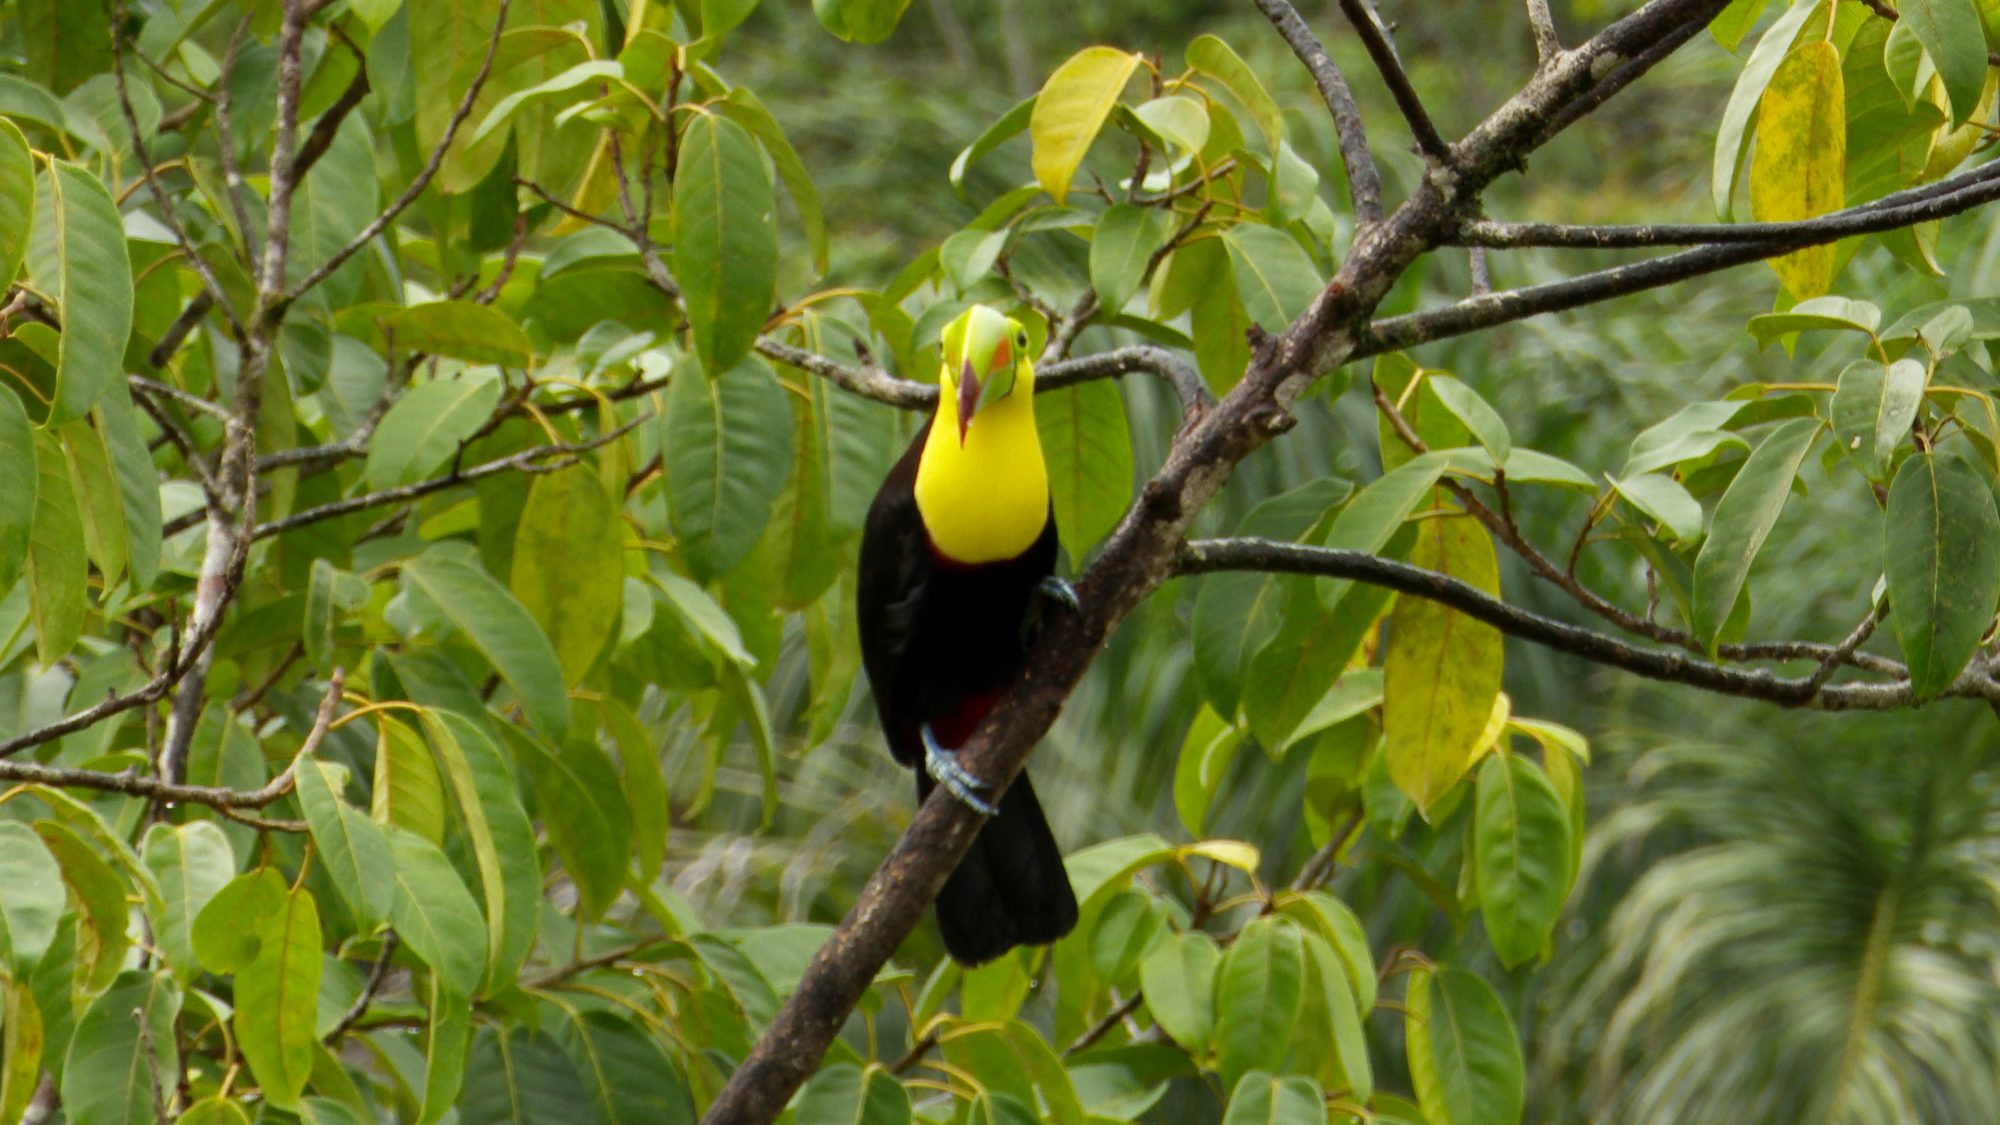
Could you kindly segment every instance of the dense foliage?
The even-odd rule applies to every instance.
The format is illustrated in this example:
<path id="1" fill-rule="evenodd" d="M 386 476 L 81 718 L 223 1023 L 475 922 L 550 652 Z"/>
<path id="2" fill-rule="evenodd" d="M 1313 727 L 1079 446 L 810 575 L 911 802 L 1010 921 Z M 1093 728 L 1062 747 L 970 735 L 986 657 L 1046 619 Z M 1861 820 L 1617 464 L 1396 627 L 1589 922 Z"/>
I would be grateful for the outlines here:
<path id="1" fill-rule="evenodd" d="M 1312 79 L 1256 14 L 1083 3 L 1072 26 L 1013 5 L 814 0 L 813 13 L 747 0 L 0 1 L 0 920 L 0 1121 L 693 1121 L 747 1056 L 907 817 L 908 779 L 886 765 L 858 673 L 852 570 L 866 503 L 928 403 L 941 326 L 976 301 L 1029 322 L 1048 386 L 1036 399 L 1066 559 L 1080 572 L 1127 513 L 1179 426 L 1203 415 L 1320 296 L 1372 218 Z M 1542 330 L 1468 339 L 1492 283 L 1528 290 L 1603 262 L 1527 229 L 1462 217 L 1465 254 L 1426 259 L 1385 296 L 1355 362 L 1324 378 L 1216 503 L 1170 584 L 1113 637 L 1037 764 L 1083 911 L 1070 939 L 964 971 L 922 930 L 880 974 L 788 1116 L 803 1123 L 1622 1119 L 1986 1120 L 1994 1112 L 1994 775 L 1981 761 L 2000 664 L 1990 633 L 2000 586 L 1995 258 L 1956 206 L 1771 256 L 1773 269 Z M 1995 124 L 1991 4 L 1735 1 L 1661 84 L 1686 119 L 1613 118 L 1663 139 L 1617 167 L 1675 190 L 1590 193 L 1596 150 L 1549 149 L 1554 176 L 1504 181 L 1506 205 L 1566 218 L 1807 220 L 1925 186 L 1970 207 Z M 1405 61 L 1454 136 L 1536 67 L 1529 11 L 1480 12 L 1466 29 L 1413 5 L 1402 13 Z M 1706 692 L 1829 710 L 1930 707 L 1912 727 L 1789 724 L 1798 739 L 1909 741 L 1921 765 L 1878 750 L 1816 770 L 1706 707 Z M 1391 203 L 1437 172 L 1391 128 L 1377 146 Z M 1506 633 L 1669 683 L 1641 690 L 1556 663 Z M 1518 50 L 1459 74 L 1452 62 L 1503 25 Z M 1632 777 L 1604 828 L 1607 742 Z M 1323 550 L 1286 572 L 1273 543 Z"/>

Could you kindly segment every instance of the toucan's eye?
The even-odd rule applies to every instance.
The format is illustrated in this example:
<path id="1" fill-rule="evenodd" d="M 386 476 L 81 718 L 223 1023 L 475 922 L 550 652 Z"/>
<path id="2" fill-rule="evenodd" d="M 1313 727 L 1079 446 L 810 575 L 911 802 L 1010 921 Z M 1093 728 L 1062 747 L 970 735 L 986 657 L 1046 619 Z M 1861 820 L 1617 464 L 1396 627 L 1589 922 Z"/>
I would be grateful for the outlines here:
<path id="1" fill-rule="evenodd" d="M 1024 351 L 1029 347 L 1029 337 L 1025 331 L 1021 331 L 1016 338 L 1016 345 Z"/>

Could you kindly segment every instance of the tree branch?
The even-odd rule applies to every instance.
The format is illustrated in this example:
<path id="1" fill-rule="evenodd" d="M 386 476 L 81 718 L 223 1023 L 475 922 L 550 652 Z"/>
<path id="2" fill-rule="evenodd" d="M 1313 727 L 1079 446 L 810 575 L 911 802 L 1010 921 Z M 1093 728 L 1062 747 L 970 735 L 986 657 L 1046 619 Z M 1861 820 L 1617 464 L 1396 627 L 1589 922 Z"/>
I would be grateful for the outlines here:
<path id="1" fill-rule="evenodd" d="M 1382 193 L 1379 171 L 1369 150 L 1365 124 L 1343 73 L 1289 0 L 1255 0 L 1256 5 L 1310 72 L 1333 121 L 1357 223 L 1370 224 L 1379 221 L 1383 216 Z"/>
<path id="2" fill-rule="evenodd" d="M 1213 405 L 1215 400 L 1199 373 L 1186 361 L 1169 350 L 1151 345 L 1135 345 L 1079 358 L 1059 361 L 1036 368 L 1037 389 L 1056 389 L 1085 382 L 1139 372 L 1158 375 L 1174 389 L 1187 416 Z M 766 358 L 806 371 L 859 396 L 903 409 L 928 411 L 936 406 L 937 386 L 892 376 L 874 363 L 851 366 L 767 336 L 758 338 L 755 349 Z"/>
<path id="3" fill-rule="evenodd" d="M 171 803 L 198 804 L 222 810 L 262 809 L 290 793 L 294 787 L 298 760 L 315 752 L 327 736 L 343 685 L 343 674 L 337 669 L 331 677 L 312 725 L 292 762 L 272 781 L 256 790 L 239 790 L 222 787 L 183 784 L 129 770 L 117 773 L 79 768 L 0 760 L 0 782 L 39 785 L 54 788 L 78 788 L 117 793 Z"/>
<path id="4" fill-rule="evenodd" d="M 1856 234 L 1880 232 L 1961 213 L 2000 198 L 2000 165 L 1990 164 L 1938 183 L 1812 220 L 1772 225 L 1793 228 L 1785 235 L 1752 242 L 1711 245 L 1634 264 L 1609 268 L 1562 281 L 1475 297 L 1441 308 L 1376 321 L 1354 355 L 1373 355 L 1654 288 Z"/>
<path id="5" fill-rule="evenodd" d="M 1533 31 L 1540 63 L 1545 66 L 1562 52 L 1563 48 L 1557 34 L 1547 0 L 1526 0 L 1527 11 Z"/>
<path id="6" fill-rule="evenodd" d="M 1364 552 L 1253 538 L 1191 540 L 1182 552 L 1178 572 L 1189 575 L 1228 570 L 1249 570 L 1342 578 L 1378 586 L 1446 605 L 1514 637 L 1648 678 L 1692 686 L 1716 693 L 1820 710 L 1891 709 L 1915 704 L 1907 680 L 1893 684 L 1826 685 L 1821 674 L 1784 678 L 1766 670 L 1729 668 L 1679 651 L 1647 648 L 1516 607 L 1456 578 Z M 1987 676 L 1982 662 L 1974 664 L 1945 694 L 1949 696 L 2000 700 L 2000 686 Z M 1855 644 L 1867 634 L 1857 631 Z"/>
<path id="7" fill-rule="evenodd" d="M 1339 0 L 1340 7 L 1361 40 L 1413 133 L 1417 148 L 1428 163 L 1450 168 L 1453 158 L 1452 148 L 1439 133 L 1402 65 L 1394 46 L 1371 4 L 1363 0 Z"/>
<path id="8" fill-rule="evenodd" d="M 499 0 L 493 29 L 479 69 L 447 124 L 446 130 L 417 177 L 411 181 L 392 203 L 361 231 L 288 292 L 278 304 L 286 306 L 325 280 L 356 252 L 380 235 L 427 187 L 436 174 L 491 72 L 494 58 L 507 21 L 511 0 Z"/>
<path id="9" fill-rule="evenodd" d="M 549 458 L 574 456 L 614 442 L 653 416 L 647 412 L 611 431 L 583 442 L 545 444 L 464 469 L 456 468 L 438 477 L 331 502 L 297 512 L 278 520 L 256 525 L 248 539 L 263 539 L 318 522 L 379 506 L 411 500 L 508 471 L 536 471 L 550 468 L 539 463 Z"/>

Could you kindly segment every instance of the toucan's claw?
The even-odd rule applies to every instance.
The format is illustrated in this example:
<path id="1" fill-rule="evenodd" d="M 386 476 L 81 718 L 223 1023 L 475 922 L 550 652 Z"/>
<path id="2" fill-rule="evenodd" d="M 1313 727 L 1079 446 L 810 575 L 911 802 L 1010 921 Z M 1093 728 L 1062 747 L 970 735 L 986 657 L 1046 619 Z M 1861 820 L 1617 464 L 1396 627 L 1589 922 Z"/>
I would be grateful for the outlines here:
<path id="1" fill-rule="evenodd" d="M 979 796 L 978 791 L 988 787 L 958 763 L 956 753 L 939 744 L 930 726 L 926 723 L 920 730 L 926 753 L 925 767 L 928 774 L 962 803 L 973 810 L 989 817 L 996 816 L 999 810 L 995 805 Z"/>
<path id="2" fill-rule="evenodd" d="M 1073 613 L 1081 613 L 1080 600 L 1073 585 L 1062 577 L 1055 575 L 1050 575 L 1043 578 L 1037 585 L 1037 592 L 1043 596 L 1061 602 Z"/>

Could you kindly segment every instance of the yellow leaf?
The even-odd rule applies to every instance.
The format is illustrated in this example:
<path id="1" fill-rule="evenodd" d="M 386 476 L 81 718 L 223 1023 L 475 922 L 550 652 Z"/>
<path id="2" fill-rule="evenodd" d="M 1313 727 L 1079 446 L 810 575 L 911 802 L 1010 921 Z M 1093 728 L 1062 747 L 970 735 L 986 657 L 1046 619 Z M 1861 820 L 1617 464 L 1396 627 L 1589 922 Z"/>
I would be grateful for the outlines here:
<path id="1" fill-rule="evenodd" d="M 1180 846 L 1176 851 L 1179 857 L 1199 856 L 1252 874 L 1256 872 L 1261 854 L 1254 845 L 1241 841 L 1225 839 L 1209 839 Z"/>
<path id="2" fill-rule="evenodd" d="M 1068 59 L 1050 76 L 1036 99 L 1029 125 L 1033 149 L 1031 161 L 1037 180 L 1056 202 L 1062 203 L 1075 173 L 1141 58 L 1135 54 L 1101 46 L 1087 48 Z"/>
<path id="3" fill-rule="evenodd" d="M 1504 691 L 1496 695 L 1485 725 L 1477 739 L 1467 765 L 1468 770 L 1479 763 L 1488 753 L 1498 748 L 1507 735 L 1509 721 L 1511 717 L 1511 699 Z"/>
<path id="4" fill-rule="evenodd" d="M 1407 597 L 1399 599 L 1389 621 L 1389 639 L 1385 650 L 1383 721 L 1387 770 L 1395 783 L 1424 813 L 1464 775 L 1487 730 L 1500 689 L 1503 655 L 1502 635 L 1492 627 L 1431 600 Z M 1448 575 L 1490 593 L 1498 594 L 1497 559 L 1489 536 L 1470 516 L 1450 515 L 1420 520 L 1412 564 Z"/>
<path id="5" fill-rule="evenodd" d="M 1759 104 L 1756 145 L 1750 176 L 1752 214 L 1758 221 L 1798 221 L 1841 209 L 1845 200 L 1845 98 L 1841 65 L 1837 50 L 1825 41 L 1796 44 L 1778 67 Z M 1835 243 L 1824 243 L 1770 261 L 1791 296 L 1801 300 L 1824 294 L 1831 286 L 1838 256 Z"/>

